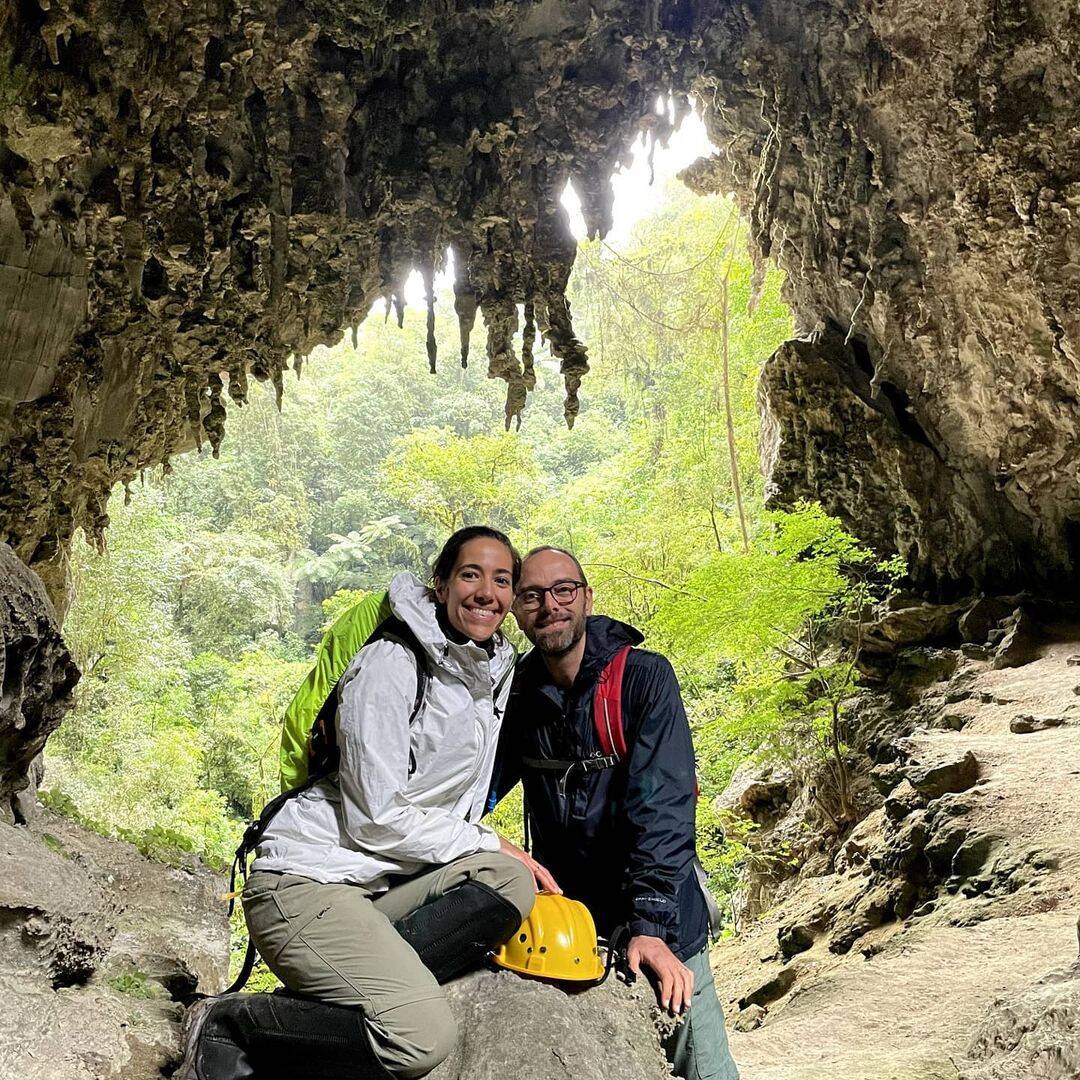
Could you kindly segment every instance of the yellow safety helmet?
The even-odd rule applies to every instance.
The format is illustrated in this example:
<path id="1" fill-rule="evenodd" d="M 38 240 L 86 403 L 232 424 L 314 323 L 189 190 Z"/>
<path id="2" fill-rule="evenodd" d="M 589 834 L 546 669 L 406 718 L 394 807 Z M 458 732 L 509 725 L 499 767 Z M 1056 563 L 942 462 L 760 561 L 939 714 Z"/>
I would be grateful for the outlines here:
<path id="1" fill-rule="evenodd" d="M 494 963 L 527 976 L 559 980 L 596 981 L 604 976 L 604 967 L 599 951 L 594 921 L 588 909 L 584 904 L 553 893 L 542 892 L 537 895 L 532 911 L 512 937 L 493 954 Z"/>

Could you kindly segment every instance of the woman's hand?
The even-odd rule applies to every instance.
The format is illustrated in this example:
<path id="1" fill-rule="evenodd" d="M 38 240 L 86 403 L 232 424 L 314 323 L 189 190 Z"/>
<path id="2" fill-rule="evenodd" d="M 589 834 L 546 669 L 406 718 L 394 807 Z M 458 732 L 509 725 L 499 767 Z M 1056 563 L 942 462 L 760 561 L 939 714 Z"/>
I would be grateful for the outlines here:
<path id="1" fill-rule="evenodd" d="M 562 891 L 549 871 L 523 850 L 500 836 L 500 851 L 523 863 L 533 875 L 538 891 L 545 891 L 561 895 Z"/>

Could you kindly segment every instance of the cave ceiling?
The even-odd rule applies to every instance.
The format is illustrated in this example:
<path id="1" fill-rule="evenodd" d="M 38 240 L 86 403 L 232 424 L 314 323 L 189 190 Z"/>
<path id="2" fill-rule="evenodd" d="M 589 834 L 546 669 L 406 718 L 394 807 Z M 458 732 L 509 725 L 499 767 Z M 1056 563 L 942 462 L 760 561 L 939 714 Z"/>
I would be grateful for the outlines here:
<path id="1" fill-rule="evenodd" d="M 486 327 L 486 365 L 506 383 L 508 424 L 525 408 L 537 333 L 561 362 L 571 423 L 588 358 L 563 295 L 576 249 L 558 198 L 569 178 L 581 195 L 588 229 L 602 233 L 611 219 L 610 175 L 640 132 L 662 139 L 671 120 L 654 106 L 665 94 L 676 117 L 696 98 L 718 153 L 689 171 L 697 190 L 734 192 L 747 219 L 755 257 L 782 265 L 799 335 L 767 361 L 762 377 L 763 455 L 775 504 L 815 497 L 883 550 L 900 550 L 928 589 L 1059 582 L 1080 561 L 1080 220 L 1080 15 L 1071 0 L 673 0 L 544 0 L 540 2 L 275 0 L 2 0 L 0 25 L 0 535 L 60 595 L 67 547 L 76 527 L 100 535 L 110 488 L 199 443 L 216 447 L 224 433 L 224 394 L 243 401 L 251 377 L 282 387 L 282 372 L 359 322 L 379 297 L 400 305 L 411 268 L 431 279 L 452 250 L 463 350 L 478 316 Z"/>

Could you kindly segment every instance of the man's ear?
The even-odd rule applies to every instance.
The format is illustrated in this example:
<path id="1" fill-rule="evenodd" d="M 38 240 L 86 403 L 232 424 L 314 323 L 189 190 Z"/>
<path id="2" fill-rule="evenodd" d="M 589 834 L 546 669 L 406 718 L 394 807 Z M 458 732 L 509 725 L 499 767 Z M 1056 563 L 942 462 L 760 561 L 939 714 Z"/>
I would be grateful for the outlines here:
<path id="1" fill-rule="evenodd" d="M 590 586 L 586 586 L 585 591 L 585 602 L 584 611 L 586 616 L 591 615 L 593 610 L 593 591 Z"/>

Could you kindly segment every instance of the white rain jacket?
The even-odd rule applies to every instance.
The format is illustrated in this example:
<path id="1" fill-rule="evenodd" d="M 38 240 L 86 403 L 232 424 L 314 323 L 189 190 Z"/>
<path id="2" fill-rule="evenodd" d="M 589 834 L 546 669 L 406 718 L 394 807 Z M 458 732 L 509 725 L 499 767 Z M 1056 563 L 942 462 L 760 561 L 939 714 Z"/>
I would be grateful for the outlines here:
<path id="1" fill-rule="evenodd" d="M 426 587 L 411 574 L 396 575 L 388 593 L 393 612 L 409 626 L 427 655 L 430 680 L 422 709 L 409 727 L 418 682 L 414 655 L 400 643 L 379 639 L 359 651 L 340 682 L 336 734 L 341 755 L 339 771 L 285 804 L 264 832 L 252 869 L 295 873 L 324 883 L 351 882 L 378 892 L 388 887 L 391 875 L 409 875 L 483 850 L 498 851 L 499 837 L 479 821 L 489 790 L 500 726 L 512 679 L 504 678 L 516 658 L 512 645 L 498 633 L 493 657 L 473 642 L 458 644 L 447 639 L 436 618 L 435 606 Z M 502 682 L 498 701 L 493 701 L 493 689 Z M 416 764 L 410 777 L 410 752 Z"/>

